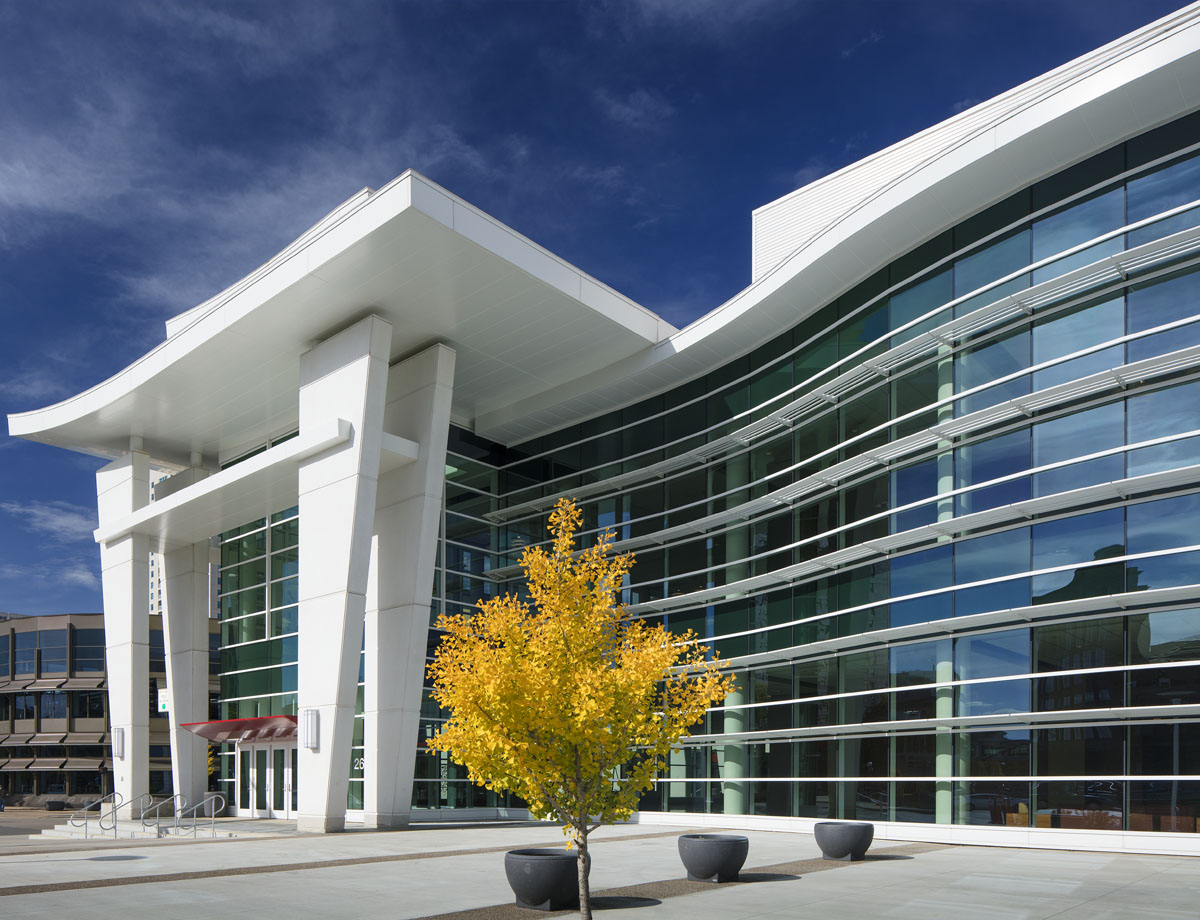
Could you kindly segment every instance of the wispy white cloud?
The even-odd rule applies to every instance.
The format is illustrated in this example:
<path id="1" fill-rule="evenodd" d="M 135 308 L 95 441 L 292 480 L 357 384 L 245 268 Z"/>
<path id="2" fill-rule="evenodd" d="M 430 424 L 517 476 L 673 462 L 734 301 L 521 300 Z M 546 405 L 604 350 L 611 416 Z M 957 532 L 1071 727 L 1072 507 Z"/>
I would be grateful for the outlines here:
<path id="1" fill-rule="evenodd" d="M 23 404 L 34 404 L 45 403 L 68 395 L 71 391 L 69 385 L 63 378 L 44 367 L 35 367 L 24 373 L 20 373 L 0 381 L 0 398 Z"/>
<path id="2" fill-rule="evenodd" d="M 58 542 L 75 542 L 82 541 L 93 542 L 93 532 L 97 526 L 95 513 L 92 509 L 62 501 L 49 501 L 33 500 L 24 502 L 16 501 L 0 502 L 0 509 L 17 518 L 30 530 L 47 536 Z"/>
<path id="3" fill-rule="evenodd" d="M 591 5 L 593 29 L 602 33 L 614 28 L 627 38 L 636 38 L 648 30 L 669 33 L 672 38 L 724 43 L 737 40 L 739 32 L 748 27 L 763 25 L 787 16 L 804 12 L 804 3 L 785 6 L 773 0 L 682 0 L 606 0 Z"/>
<path id="4" fill-rule="evenodd" d="M 829 174 L 833 169 L 827 161 L 818 157 L 809 157 L 805 164 L 791 174 L 791 184 L 793 188 L 800 188 L 813 182 Z"/>
<path id="5" fill-rule="evenodd" d="M 661 94 L 644 88 L 639 88 L 624 96 L 617 96 L 603 89 L 595 90 L 594 97 L 602 113 L 612 121 L 627 128 L 642 130 L 660 130 L 665 128 L 676 111 L 675 107 Z"/>
<path id="6" fill-rule="evenodd" d="M 861 50 L 871 45 L 876 44 L 883 40 L 883 35 L 875 30 L 871 30 L 864 36 L 856 42 L 849 46 L 841 50 L 840 54 L 843 59 L 849 58 Z"/>
<path id="7" fill-rule="evenodd" d="M 97 569 L 88 563 L 75 560 L 54 559 L 31 564 L 11 563 L 0 563 L 0 585 L 7 583 L 20 587 L 21 593 L 30 594 L 30 588 L 36 588 L 42 591 L 68 586 L 72 588 L 94 591 L 100 589 L 100 579 Z"/>

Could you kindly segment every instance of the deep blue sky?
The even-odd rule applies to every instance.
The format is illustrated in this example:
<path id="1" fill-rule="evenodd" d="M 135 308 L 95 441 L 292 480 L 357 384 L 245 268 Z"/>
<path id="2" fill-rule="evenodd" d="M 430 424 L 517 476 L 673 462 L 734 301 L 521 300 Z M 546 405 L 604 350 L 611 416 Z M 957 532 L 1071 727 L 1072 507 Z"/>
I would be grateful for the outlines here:
<path id="1" fill-rule="evenodd" d="M 380 186 L 410 166 L 680 326 L 713 308 L 748 283 L 751 209 L 1171 12 L 1179 3 L 1153 0 L 941 0 L 937 2 L 784 2 L 780 0 L 594 0 L 586 2 L 262 2 L 250 3 L 0 0 L 0 411 L 7 413 L 54 403 L 113 374 L 163 338 L 163 319 L 198 303 L 259 265 L 361 186 Z M 0 436 L 0 610 L 31 613 L 100 610 L 98 551 L 94 543 L 94 460 Z"/>

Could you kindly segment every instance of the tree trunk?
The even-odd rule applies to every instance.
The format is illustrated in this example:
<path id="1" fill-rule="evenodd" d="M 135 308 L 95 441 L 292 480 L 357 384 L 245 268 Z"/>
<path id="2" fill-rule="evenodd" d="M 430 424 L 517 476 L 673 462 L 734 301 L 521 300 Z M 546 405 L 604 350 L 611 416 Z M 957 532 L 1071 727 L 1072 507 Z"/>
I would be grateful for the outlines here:
<path id="1" fill-rule="evenodd" d="M 578 852 L 577 856 L 580 914 L 581 920 L 592 920 L 592 914 L 590 900 L 590 891 L 587 867 L 587 833 L 584 829 L 576 838 Z"/>

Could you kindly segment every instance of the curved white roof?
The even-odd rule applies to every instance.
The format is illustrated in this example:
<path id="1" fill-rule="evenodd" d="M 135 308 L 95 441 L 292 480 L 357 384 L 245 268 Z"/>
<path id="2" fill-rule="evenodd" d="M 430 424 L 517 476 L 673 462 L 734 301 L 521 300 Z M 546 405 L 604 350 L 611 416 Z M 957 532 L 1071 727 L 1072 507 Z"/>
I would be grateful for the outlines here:
<path id="1" fill-rule="evenodd" d="M 393 323 L 393 360 L 442 341 L 458 351 L 453 418 L 508 444 L 632 402 L 707 372 L 778 334 L 912 247 L 1014 191 L 1105 148 L 1200 107 L 1200 3 L 1192 6 L 755 211 L 754 281 L 749 288 L 681 331 L 417 174 L 408 172 L 378 192 L 362 191 L 256 272 L 214 298 L 168 321 L 168 340 L 110 379 L 53 407 L 9 416 L 9 433 L 103 456 L 118 456 L 136 434 L 159 461 L 183 463 L 191 450 L 216 460 L 296 426 L 297 357 L 313 343 L 371 312 Z"/>

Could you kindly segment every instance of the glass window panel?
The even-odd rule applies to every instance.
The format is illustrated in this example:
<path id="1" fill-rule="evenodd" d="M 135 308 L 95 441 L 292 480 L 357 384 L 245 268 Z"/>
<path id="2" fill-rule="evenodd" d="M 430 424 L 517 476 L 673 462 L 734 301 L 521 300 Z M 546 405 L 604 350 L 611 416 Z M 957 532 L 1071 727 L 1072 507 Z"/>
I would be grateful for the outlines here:
<path id="1" fill-rule="evenodd" d="M 795 383 L 800 383 L 825 370 L 837 361 L 837 345 L 835 333 L 830 332 L 817 341 L 800 349 L 793 358 L 793 378 Z"/>
<path id="2" fill-rule="evenodd" d="M 987 343 L 967 349 L 959 353 L 955 358 L 956 378 L 956 392 L 962 392 L 986 384 L 998 378 L 1026 369 L 1030 362 L 1030 335 L 1026 329 Z M 974 411 L 969 406 L 963 411 Z"/>
<path id="3" fill-rule="evenodd" d="M 1126 418 L 1128 433 L 1126 441 L 1130 444 L 1189 431 L 1200 429 L 1200 381 L 1190 383 L 1128 398 Z M 1131 459 L 1131 476 L 1134 465 Z"/>
<path id="4" fill-rule="evenodd" d="M 1104 674 L 1070 675 L 1041 678 L 1035 682 L 1036 710 L 1046 711 L 1119 708 L 1124 705 L 1124 678 L 1120 673 L 1102 673 Z"/>
<path id="5" fill-rule="evenodd" d="M 939 399 L 942 378 L 951 383 L 953 366 L 948 358 L 905 373 L 892 382 L 893 419 L 912 416 L 894 424 L 895 437 L 902 437 L 936 423 L 938 410 L 929 408 Z"/>
<path id="6" fill-rule="evenodd" d="M 991 611 L 1013 609 L 1029 606 L 1031 602 L 1031 581 L 1028 577 L 1002 581 L 954 592 L 954 616 L 961 617 Z"/>
<path id="7" fill-rule="evenodd" d="M 889 625 L 893 627 L 950 618 L 953 614 L 953 595 L 948 592 L 939 594 L 889 604 Z"/>
<path id="8" fill-rule="evenodd" d="M 954 264 L 954 280 L 955 296 L 960 297 L 1030 264 L 1030 230 L 1024 229 L 1010 234 L 992 242 L 972 254 L 959 258 Z"/>
<path id="9" fill-rule="evenodd" d="M 1123 726 L 1078 726 L 1071 727 L 1035 730 L 1037 761 L 1037 776 L 1090 776 L 1119 775 L 1124 773 L 1124 747 L 1125 731 Z"/>
<path id="10" fill-rule="evenodd" d="M 1032 278 L 1034 284 L 1053 279 L 1074 270 L 1101 260 L 1107 256 L 1120 254 L 1124 248 L 1123 238 L 1118 235 L 1072 254 L 1055 260 L 1047 265 L 1033 271 Z"/>
<path id="11" fill-rule="evenodd" d="M 956 488 L 963 488 L 1028 469 L 1030 462 L 1030 435 L 1028 429 L 1023 429 L 956 449 L 955 454 Z M 987 489 L 964 493 L 956 497 L 956 515 L 967 514 L 1030 498 L 1030 482 L 1028 478 L 1017 478 Z"/>
<path id="12" fill-rule="evenodd" d="M 281 552 L 273 554 L 271 558 L 271 579 L 279 579 L 298 575 L 298 547 L 294 547 Z"/>
<path id="13" fill-rule="evenodd" d="M 954 296 L 954 283 L 952 269 L 946 269 L 902 291 L 892 295 L 890 299 L 890 326 L 893 330 L 950 302 Z M 950 319 L 949 315 L 940 313 L 892 338 L 893 346 Z"/>
<path id="14" fill-rule="evenodd" d="M 966 771 L 973 777 L 1004 776 L 1029 776 L 1031 767 L 1031 751 L 1030 734 L 1028 730 L 988 731 L 963 733 L 957 736 L 960 758 L 966 762 Z"/>
<path id="15" fill-rule="evenodd" d="M 959 784 L 962 794 L 957 819 L 958 823 L 977 825 L 996 825 L 1026 827 L 1030 825 L 1031 804 L 1030 783 L 971 782 Z"/>
<path id="16" fill-rule="evenodd" d="M 1127 564 L 1126 590 L 1135 591 L 1191 585 L 1200 582 L 1200 551 L 1193 551 L 1140 559 Z"/>
<path id="17" fill-rule="evenodd" d="M 1040 672 L 1108 667 L 1124 665 L 1124 623 L 1121 617 L 1108 618 L 1041 626 L 1034 629 L 1034 639 L 1036 670 Z"/>
<path id="18" fill-rule="evenodd" d="M 939 458 L 931 458 L 925 461 L 895 470 L 891 475 L 892 506 L 901 506 L 934 496 L 938 493 Z M 929 502 L 922 506 L 892 515 L 892 531 L 897 532 L 932 523 L 937 517 L 937 503 Z M 946 456 L 942 463 L 949 466 L 950 457 Z"/>
<path id="19" fill-rule="evenodd" d="M 1040 569 L 1091 561 L 1121 555 L 1124 551 L 1124 510 L 1118 508 L 1036 524 L 1032 529 L 1033 569 Z"/>
<path id="20" fill-rule="evenodd" d="M 1194 772 L 1196 764 L 1200 763 L 1200 723 L 1133 725 L 1129 728 L 1130 759 L 1130 774 L 1171 775 Z"/>
<path id="21" fill-rule="evenodd" d="M 862 312 L 842 325 L 838 332 L 839 354 L 842 359 L 855 353 L 866 345 L 887 334 L 889 321 L 887 303 L 885 299 Z M 864 357 L 869 353 L 863 353 Z"/>
<path id="22" fill-rule="evenodd" d="M 840 744 L 840 756 L 843 776 L 862 776 L 873 777 L 890 775 L 889 761 L 890 753 L 890 740 L 886 737 L 869 737 L 843 740 Z"/>
<path id="23" fill-rule="evenodd" d="M 848 441 L 887 422 L 889 417 L 890 392 L 888 386 L 880 386 L 875 389 L 854 399 L 840 409 L 839 414 L 841 421 L 841 440 Z M 861 439 L 842 448 L 842 452 L 845 457 L 854 456 L 873 446 L 879 446 L 887 441 L 888 437 L 886 427 L 873 436 Z"/>
<path id="24" fill-rule="evenodd" d="M 1117 297 L 1072 309 L 1035 322 L 1033 332 L 1033 364 L 1037 365 L 1070 354 L 1111 339 L 1120 338 L 1124 333 L 1124 322 L 1125 306 L 1123 297 Z"/>
<path id="25" fill-rule="evenodd" d="M 975 636 L 958 637 L 955 641 L 955 677 L 960 680 L 971 680 L 1030 672 L 1030 634 L 1027 628 Z"/>
<path id="26" fill-rule="evenodd" d="M 1122 454 L 1114 454 L 1035 474 L 1033 478 L 1033 493 L 1035 497 L 1050 495 L 1085 487 L 1091 485 L 1118 480 L 1125 476 L 1125 460 Z M 1091 447 L 1083 447 L 1084 451 Z"/>
<path id="27" fill-rule="evenodd" d="M 1128 635 L 1130 664 L 1147 664 L 1200 658 L 1200 607 L 1135 615 L 1128 616 Z"/>
<path id="28" fill-rule="evenodd" d="M 1124 189 L 1119 187 L 1078 202 L 1058 212 L 1034 222 L 1032 226 L 1032 258 L 1036 262 L 1088 241 L 1106 232 L 1123 226 L 1125 222 Z M 1120 251 L 1124 242 L 1117 239 L 1118 247 L 1115 251 Z"/>
<path id="29" fill-rule="evenodd" d="M 1076 569 L 1036 575 L 1031 580 L 1033 604 L 1048 604 L 1088 597 L 1096 597 L 1122 593 L 1125 589 L 1125 572 L 1122 564 L 1114 564 L 1083 567 Z"/>
<path id="30" fill-rule="evenodd" d="M 1132 477 L 1200 463 L 1200 435 L 1127 451 L 1126 455 L 1127 475 Z"/>
<path id="31" fill-rule="evenodd" d="M 1041 422 L 1033 426 L 1033 466 L 1042 466 L 1070 459 L 1077 456 L 1122 446 L 1124 442 L 1124 403 L 1117 402 Z"/>
<path id="32" fill-rule="evenodd" d="M 794 692 L 797 699 L 829 696 L 838 692 L 838 659 L 820 659 L 815 661 L 799 662 L 794 667 Z M 796 708 L 796 724 L 800 727 L 837 724 L 837 700 L 821 699 L 812 702 L 799 704 Z"/>
<path id="33" fill-rule="evenodd" d="M 952 652 L 951 639 L 895 646 L 890 650 L 891 683 L 893 687 L 908 686 L 935 682 L 939 663 L 951 660 Z"/>
<path id="34" fill-rule="evenodd" d="M 953 552 L 951 546 L 947 545 L 895 557 L 890 560 L 891 584 L 891 596 L 896 597 L 939 589 L 953 584 Z"/>
<path id="35" fill-rule="evenodd" d="M 1036 823 L 1038 827 L 1095 830 L 1118 830 L 1122 829 L 1124 784 L 1113 781 L 1051 781 L 1035 783 Z"/>
<path id="36" fill-rule="evenodd" d="M 965 316 L 978 309 L 998 301 L 1029 286 L 1029 274 L 1024 274 L 958 303 L 953 310 L 956 318 Z"/>
<path id="37" fill-rule="evenodd" d="M 895 764 L 894 773 L 895 777 L 918 776 L 935 776 L 936 740 L 932 734 L 921 734 L 919 735 L 900 735 L 895 738 Z"/>
<path id="38" fill-rule="evenodd" d="M 1148 174 L 1131 179 L 1126 183 L 1127 193 L 1128 222 L 1133 223 L 1192 202 L 1198 197 L 1200 186 L 1200 157 L 1194 154 L 1187 158 L 1160 168 Z M 1193 210 L 1130 233 L 1129 245 L 1134 246 L 1195 225 L 1198 219 Z"/>
<path id="39" fill-rule="evenodd" d="M 1148 358 L 1162 355 L 1200 343 L 1200 322 L 1195 322 L 1177 327 L 1130 341 L 1126 344 L 1126 363 L 1132 363 Z"/>
<path id="40" fill-rule="evenodd" d="M 1023 527 L 968 539 L 954 544 L 955 571 L 955 582 L 959 584 L 985 580 L 1028 571 L 1030 567 L 1030 528 Z"/>
<path id="41" fill-rule="evenodd" d="M 1134 554 L 1200 543 L 1200 494 L 1192 494 L 1154 501 L 1135 504 L 1126 507 L 1128 552 Z"/>
<path id="42" fill-rule="evenodd" d="M 1127 326 L 1130 333 L 1137 332 L 1195 315 L 1200 314 L 1200 271 L 1192 270 L 1186 273 L 1130 287 L 1127 297 Z"/>
<path id="43" fill-rule="evenodd" d="M 961 716 L 971 716 L 1020 712 L 1028 712 L 1030 708 L 1030 679 L 1004 681 L 965 685 L 958 687 L 957 713 Z"/>
<path id="44" fill-rule="evenodd" d="M 1133 831 L 1152 831 L 1182 833 L 1195 833 L 1200 830 L 1200 782 L 1192 781 L 1155 781 L 1128 782 L 1128 830 Z"/>
<path id="45" fill-rule="evenodd" d="M 1129 671 L 1129 706 L 1154 706 L 1192 704 L 1200 703 L 1200 666 L 1183 666 Z"/>

